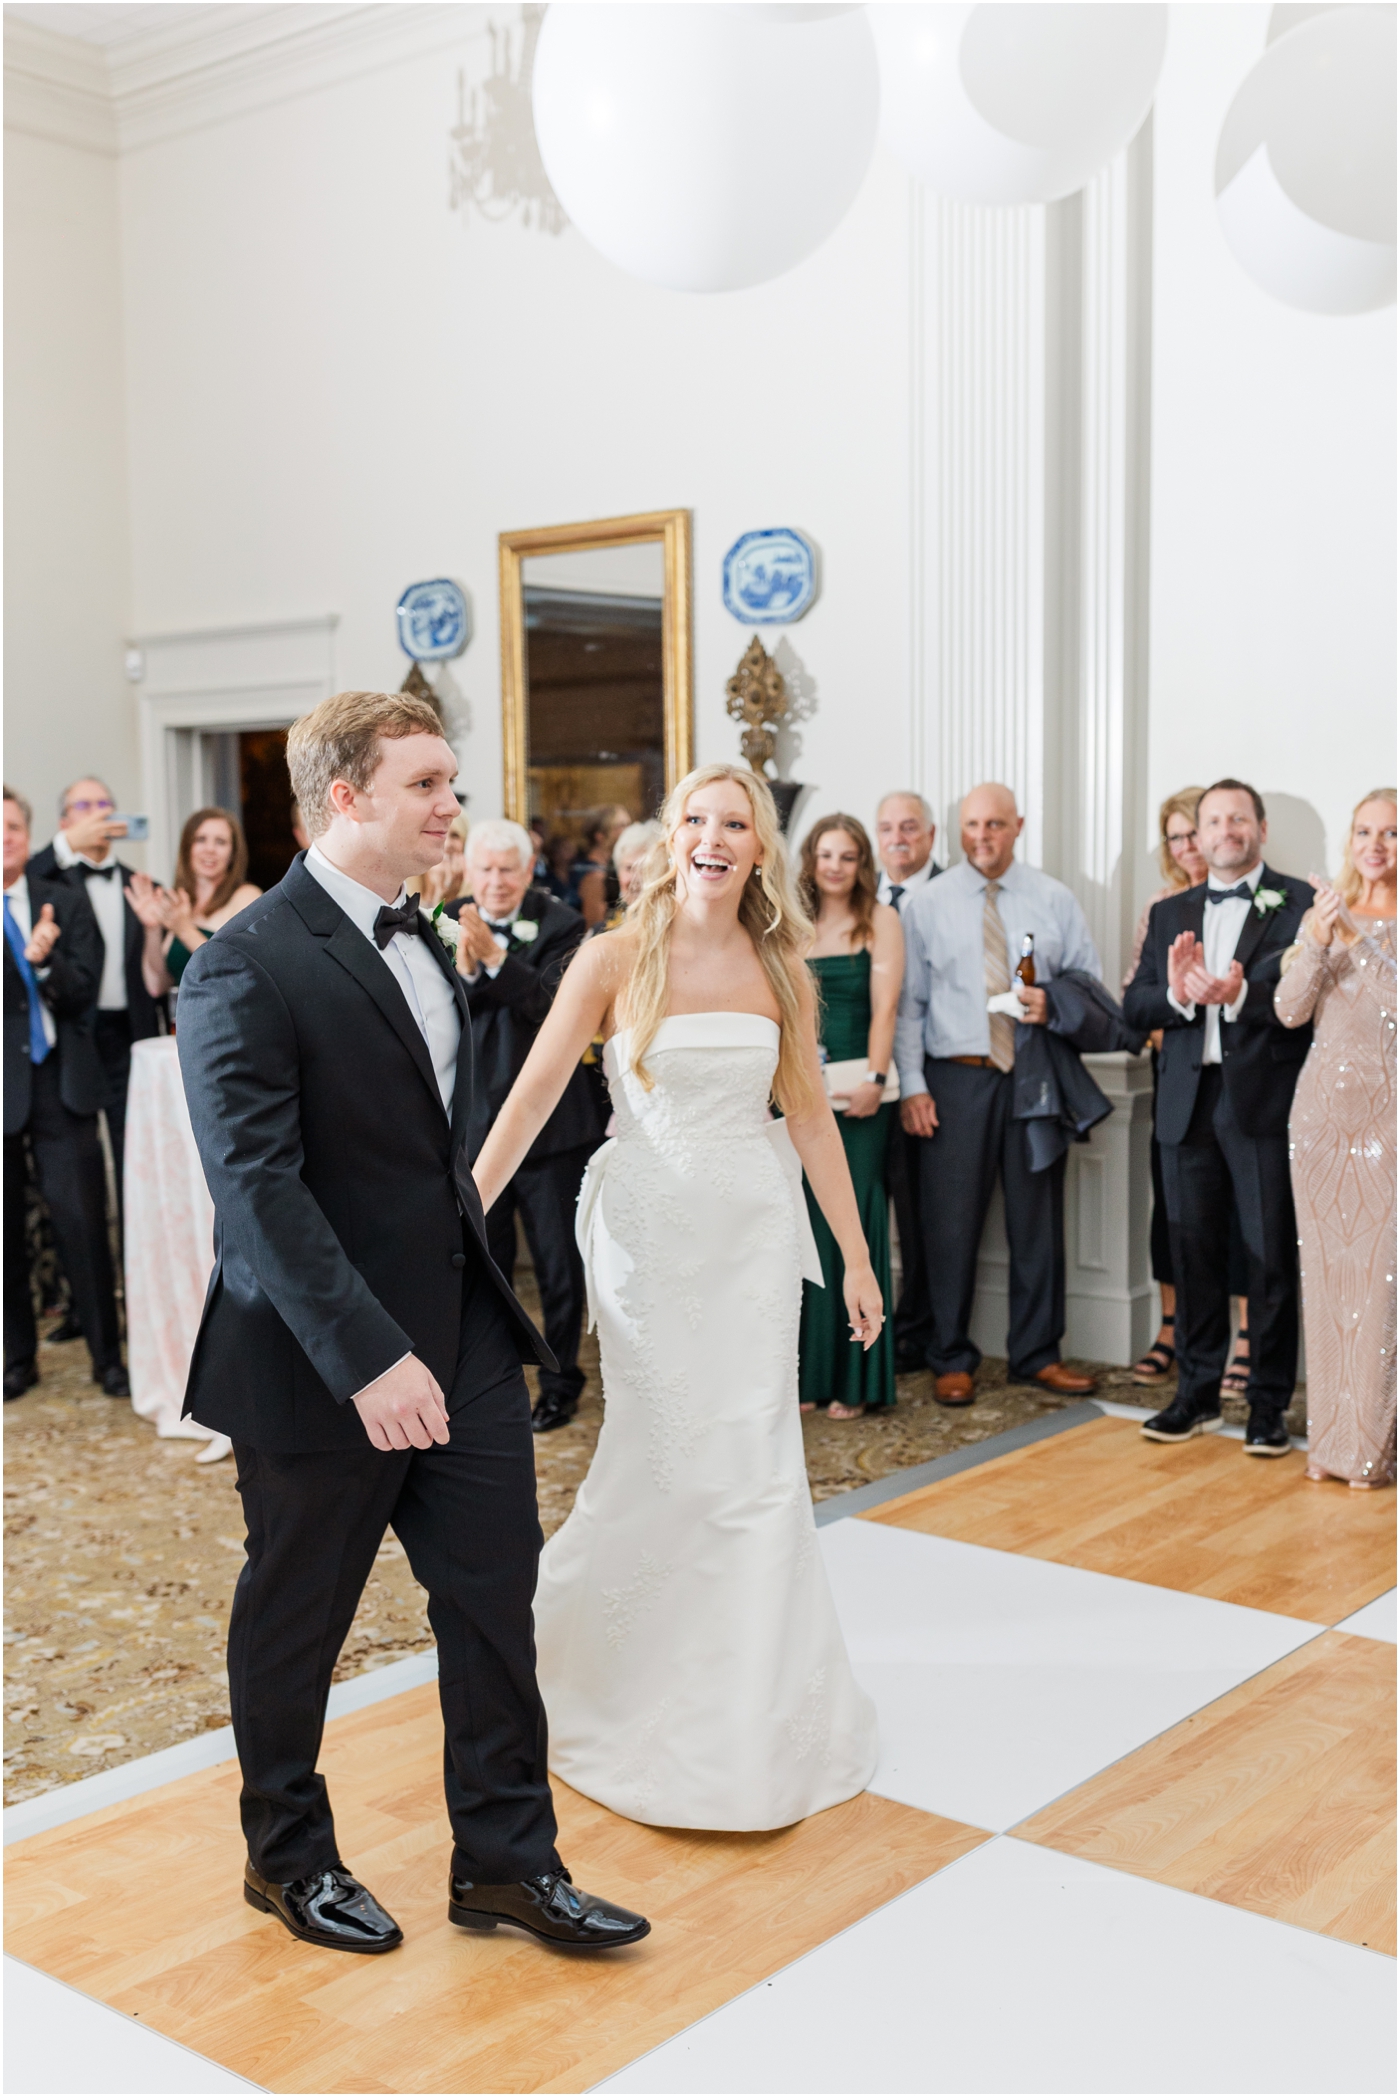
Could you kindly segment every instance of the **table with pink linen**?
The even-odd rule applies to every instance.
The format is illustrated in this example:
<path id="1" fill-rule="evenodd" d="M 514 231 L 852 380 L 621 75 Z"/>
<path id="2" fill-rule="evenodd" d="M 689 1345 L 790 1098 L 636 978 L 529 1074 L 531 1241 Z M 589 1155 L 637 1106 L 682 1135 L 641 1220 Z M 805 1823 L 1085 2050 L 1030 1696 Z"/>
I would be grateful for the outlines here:
<path id="1" fill-rule="evenodd" d="M 187 1375 L 213 1262 L 213 1210 L 188 1113 L 173 1036 L 137 1042 L 133 1047 L 125 1142 L 125 1288 L 129 1377 L 134 1411 L 153 1422 L 159 1436 L 198 1440 L 227 1451 L 224 1437 L 181 1417 Z"/>

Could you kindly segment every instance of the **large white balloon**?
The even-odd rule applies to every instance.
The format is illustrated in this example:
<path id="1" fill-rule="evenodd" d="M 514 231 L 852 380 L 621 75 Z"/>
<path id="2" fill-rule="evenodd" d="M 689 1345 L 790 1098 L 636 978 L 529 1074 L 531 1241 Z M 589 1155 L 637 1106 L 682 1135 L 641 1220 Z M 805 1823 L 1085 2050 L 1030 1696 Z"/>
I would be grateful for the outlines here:
<path id="1" fill-rule="evenodd" d="M 1261 287 L 1287 304 L 1318 313 L 1345 316 L 1389 305 L 1396 299 L 1396 12 L 1393 6 L 1364 4 L 1332 7 L 1288 27 L 1269 46 L 1239 90 L 1222 126 L 1214 174 L 1217 210 L 1226 241 L 1242 266 Z"/>
<path id="2" fill-rule="evenodd" d="M 869 9 L 879 55 L 882 95 L 881 137 L 895 157 L 936 192 L 967 203 L 1006 205 L 1053 201 L 1079 190 L 1134 136 L 1151 106 L 1165 50 L 1168 8 L 1162 5 L 1100 0 L 1100 4 L 1019 4 L 1019 0 L 957 5 L 887 4 Z"/>
<path id="3" fill-rule="evenodd" d="M 784 273 L 814 250 L 838 224 L 860 187 L 872 155 L 878 119 L 878 72 L 868 23 L 860 8 L 707 4 L 599 4 L 575 0 L 548 8 L 534 61 L 533 104 L 538 145 L 551 183 L 574 225 L 604 256 L 635 277 L 676 289 L 711 292 L 754 286 Z"/>

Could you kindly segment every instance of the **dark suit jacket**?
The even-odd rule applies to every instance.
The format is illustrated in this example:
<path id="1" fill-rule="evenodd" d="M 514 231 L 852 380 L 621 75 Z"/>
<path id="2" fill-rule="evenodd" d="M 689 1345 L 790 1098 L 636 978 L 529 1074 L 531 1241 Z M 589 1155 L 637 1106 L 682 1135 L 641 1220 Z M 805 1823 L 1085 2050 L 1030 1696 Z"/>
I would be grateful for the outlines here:
<path id="1" fill-rule="evenodd" d="M 165 1031 L 163 1003 L 151 997 L 145 985 L 141 964 L 145 930 L 123 895 L 124 951 L 124 975 L 133 1040 L 151 1038 Z M 27 873 L 86 893 L 87 881 L 77 870 L 60 868 L 51 842 L 30 860 Z M 117 873 L 111 878 L 119 880 L 124 890 L 133 870 L 117 860 Z"/>
<path id="2" fill-rule="evenodd" d="M 36 924 L 45 903 L 52 904 L 61 935 L 51 953 L 40 992 L 56 1018 L 56 1046 L 62 1103 L 74 1114 L 96 1114 L 103 1096 L 103 1077 L 92 1035 L 92 1014 L 101 979 L 103 952 L 99 929 L 87 899 L 64 884 L 45 881 L 34 874 L 32 862 L 26 871 L 32 918 Z M 32 1067 L 29 1056 L 29 1006 L 25 983 L 6 939 L 3 966 L 4 1058 L 4 1134 L 16 1134 L 26 1126 L 30 1115 Z"/>
<path id="3" fill-rule="evenodd" d="M 469 1154 L 474 1161 L 531 1049 L 569 963 L 586 935 L 584 919 L 540 888 L 529 889 L 519 915 L 539 928 L 533 940 L 522 940 L 513 932 L 499 973 L 492 979 L 483 972 L 475 985 L 466 986 L 476 1060 L 477 1090 L 468 1131 Z M 595 1095 L 581 1064 L 572 1074 L 558 1104 L 526 1156 L 531 1161 L 602 1140 Z M 446 905 L 444 914 L 458 918 L 463 906 L 460 900 Z"/>
<path id="4" fill-rule="evenodd" d="M 1312 1028 L 1286 1029 L 1275 1017 L 1273 1000 L 1283 954 L 1297 939 L 1300 921 L 1314 899 L 1310 885 L 1264 866 L 1258 888 L 1284 892 L 1285 905 L 1265 914 L 1252 907 L 1234 951 L 1249 988 L 1237 1021 L 1221 1021 L 1222 1081 L 1238 1127 L 1246 1136 L 1285 1136 L 1298 1073 L 1311 1045 Z M 1185 930 L 1203 939 L 1206 885 L 1201 884 L 1157 903 L 1151 911 L 1139 966 L 1123 1000 L 1128 1023 L 1144 1032 L 1165 1029 L 1158 1070 L 1156 1129 L 1160 1143 L 1179 1143 L 1186 1137 L 1198 1089 L 1204 1043 L 1204 1007 L 1187 1023 L 1168 1001 L 1167 955 L 1174 939 Z"/>
<path id="5" fill-rule="evenodd" d="M 368 1446 L 352 1397 L 412 1350 L 450 1394 L 458 1355 L 464 1286 L 477 1262 L 489 1274 L 514 1326 L 521 1359 L 554 1362 L 487 1252 L 484 1219 L 465 1146 L 473 1092 L 473 1049 L 460 982 L 438 937 L 423 935 L 456 991 L 463 1022 L 450 1126 L 425 1041 L 389 966 L 297 856 L 286 877 L 196 950 L 182 979 L 176 1040 L 193 1127 L 215 1206 L 215 1265 L 189 1375 L 184 1409 L 203 1423 L 273 1453 Z"/>

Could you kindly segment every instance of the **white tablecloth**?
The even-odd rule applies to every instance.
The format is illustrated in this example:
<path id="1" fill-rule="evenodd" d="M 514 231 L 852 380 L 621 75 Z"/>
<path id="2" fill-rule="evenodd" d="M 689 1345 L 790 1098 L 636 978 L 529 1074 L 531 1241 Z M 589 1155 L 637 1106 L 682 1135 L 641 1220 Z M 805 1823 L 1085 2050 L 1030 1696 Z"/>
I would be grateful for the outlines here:
<path id="1" fill-rule="evenodd" d="M 158 1435 L 210 1441 L 213 1432 L 180 1417 L 189 1365 L 213 1262 L 213 1210 L 188 1115 L 174 1038 L 165 1037 L 134 1043 L 125 1137 L 125 1278 L 129 1373 L 134 1411 L 155 1423 Z"/>

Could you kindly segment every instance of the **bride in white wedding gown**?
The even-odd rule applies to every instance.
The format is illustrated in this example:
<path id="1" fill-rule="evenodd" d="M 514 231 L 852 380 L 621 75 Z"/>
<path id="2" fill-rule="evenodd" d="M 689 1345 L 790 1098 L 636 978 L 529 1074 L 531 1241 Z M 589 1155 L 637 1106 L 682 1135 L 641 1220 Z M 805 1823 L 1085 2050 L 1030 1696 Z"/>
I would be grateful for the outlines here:
<path id="1" fill-rule="evenodd" d="M 854 1682 L 816 1541 L 796 1389 L 802 1275 L 821 1281 L 800 1181 L 804 1169 L 842 1249 L 854 1343 L 872 1344 L 883 1315 L 839 1138 L 821 1085 L 810 982 L 802 959 L 809 931 L 791 884 L 772 799 L 753 773 L 714 765 L 691 774 L 667 801 L 666 832 L 639 903 L 621 928 L 582 947 L 475 1169 L 488 1208 L 548 1115 L 587 1042 L 601 1029 L 618 1133 L 593 1157 L 579 1203 L 579 1238 L 599 1334 L 606 1412 L 596 1454 L 570 1517 L 542 1554 L 536 1609 L 539 1678 L 550 1723 L 550 1768 L 578 1790 L 627 1817 L 657 1825 L 740 1831 L 784 1826 L 863 1791 L 877 1759 L 874 1708 Z M 772 1094 L 786 1118 L 769 1118 Z"/>

